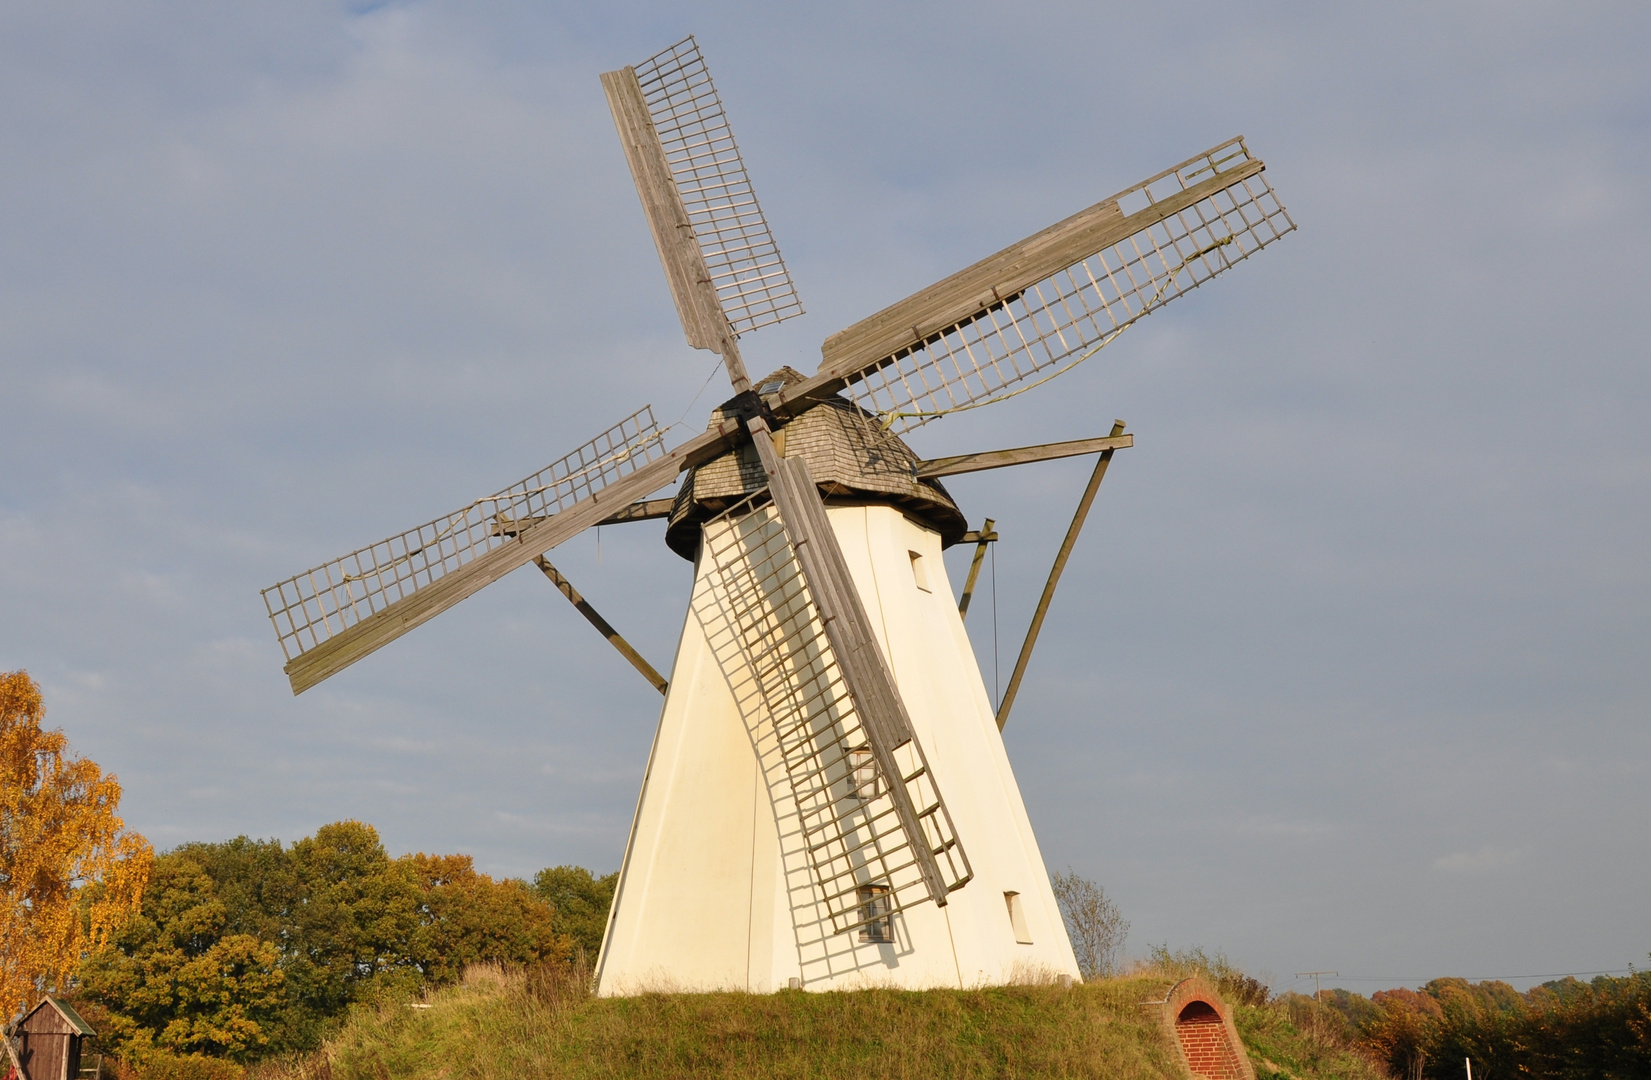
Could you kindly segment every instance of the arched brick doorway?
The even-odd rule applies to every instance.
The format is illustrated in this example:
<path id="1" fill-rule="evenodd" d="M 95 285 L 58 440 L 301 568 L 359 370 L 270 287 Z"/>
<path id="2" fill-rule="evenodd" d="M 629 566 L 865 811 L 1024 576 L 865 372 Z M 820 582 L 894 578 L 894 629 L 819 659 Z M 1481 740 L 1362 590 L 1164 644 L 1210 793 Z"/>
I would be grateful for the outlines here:
<path id="1" fill-rule="evenodd" d="M 1185 979 L 1173 986 L 1162 1003 L 1164 1022 L 1190 1074 L 1199 1080 L 1254 1080 L 1254 1075 L 1231 1020 L 1230 1010 L 1211 986 L 1202 979 Z"/>
<path id="2" fill-rule="evenodd" d="M 1190 1070 L 1196 1076 L 1210 1080 L 1241 1080 L 1234 1051 L 1222 1017 L 1210 1003 L 1195 999 L 1181 1009 L 1175 1023 L 1177 1038 Z"/>

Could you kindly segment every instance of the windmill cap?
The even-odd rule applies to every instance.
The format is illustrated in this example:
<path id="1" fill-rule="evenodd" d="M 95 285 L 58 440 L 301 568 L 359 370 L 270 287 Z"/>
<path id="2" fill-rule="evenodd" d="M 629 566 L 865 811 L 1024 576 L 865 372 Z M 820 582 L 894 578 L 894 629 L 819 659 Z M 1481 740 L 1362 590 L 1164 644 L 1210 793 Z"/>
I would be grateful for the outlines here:
<path id="1" fill-rule="evenodd" d="M 968 529 L 965 518 L 945 488 L 937 481 L 914 476 L 918 456 L 901 440 L 887 431 L 866 411 L 839 395 L 821 400 L 786 423 L 774 437 L 782 456 L 803 458 L 827 505 L 890 505 L 940 534 L 943 547 L 957 543 Z M 686 473 L 668 520 L 666 541 L 672 550 L 691 562 L 697 554 L 700 524 L 766 485 L 766 477 L 753 446 L 748 442 Z M 783 367 L 754 383 L 760 392 L 773 393 L 782 387 L 805 381 L 805 376 L 789 367 Z M 713 412 L 710 423 L 714 427 L 724 419 L 721 407 Z"/>

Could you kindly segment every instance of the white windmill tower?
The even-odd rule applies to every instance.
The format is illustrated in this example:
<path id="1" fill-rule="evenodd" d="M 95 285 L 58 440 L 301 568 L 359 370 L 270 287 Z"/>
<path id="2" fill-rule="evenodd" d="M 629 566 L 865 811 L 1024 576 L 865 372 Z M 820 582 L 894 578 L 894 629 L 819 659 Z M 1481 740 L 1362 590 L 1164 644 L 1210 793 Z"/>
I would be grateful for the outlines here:
<path id="1" fill-rule="evenodd" d="M 923 461 L 898 436 L 939 416 L 1014 395 L 1090 357 L 1131 323 L 1294 229 L 1240 136 L 1070 217 L 826 339 L 815 375 L 783 369 L 753 385 L 737 345 L 741 334 L 802 312 L 692 37 L 637 66 L 601 76 L 689 344 L 722 355 L 734 391 L 701 434 L 669 449 L 647 406 L 526 480 L 449 515 L 281 582 L 263 592 L 298 694 L 514 569 L 533 561 L 665 696 L 598 968 L 599 990 L 970 985 L 1008 981 L 1034 971 L 1076 975 L 1076 965 L 999 732 L 1056 578 L 1113 450 L 1132 443 L 1119 424 L 1108 437 Z M 1097 451 L 1101 455 L 1002 706 L 994 714 L 945 576 L 940 550 L 965 538 L 965 522 L 939 476 Z M 542 554 L 595 524 L 668 517 L 667 543 L 696 564 L 692 599 L 668 683 L 598 616 Z M 686 472 L 675 499 L 647 498 Z"/>

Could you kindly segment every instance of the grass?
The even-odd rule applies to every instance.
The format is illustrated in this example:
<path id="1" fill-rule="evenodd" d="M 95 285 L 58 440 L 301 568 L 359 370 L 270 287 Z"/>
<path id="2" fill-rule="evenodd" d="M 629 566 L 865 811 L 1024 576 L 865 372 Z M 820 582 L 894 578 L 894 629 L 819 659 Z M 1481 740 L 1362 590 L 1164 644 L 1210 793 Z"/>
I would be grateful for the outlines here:
<path id="1" fill-rule="evenodd" d="M 1105 1077 L 1109 1080 L 1183 1080 L 1184 1075 L 1154 1012 L 1140 1003 L 1161 997 L 1172 980 L 1155 971 L 1073 986 L 1021 985 L 969 990 L 670 994 L 594 999 L 572 981 L 553 972 L 510 973 L 484 966 L 470 970 L 461 984 L 435 992 L 413 1006 L 397 1002 L 357 1008 L 317 1056 L 255 1068 L 248 1080 L 417 1080 L 658 1077 L 841 1078 Z M 1256 1053 L 1258 1080 L 1375 1080 L 1381 1073 L 1343 1070 L 1325 1054 L 1315 1054 L 1283 1012 L 1270 1019 L 1266 1006 L 1241 1011 L 1241 1022 L 1264 1041 L 1272 1069 L 1264 1072 Z"/>
<path id="2" fill-rule="evenodd" d="M 1258 1080 L 1387 1080 L 1387 1072 L 1351 1049 L 1339 1035 L 1340 1019 L 1318 1015 L 1330 1011 L 1305 999 L 1287 999 L 1260 1006 L 1240 1005 L 1235 1008 L 1234 1019 Z"/>

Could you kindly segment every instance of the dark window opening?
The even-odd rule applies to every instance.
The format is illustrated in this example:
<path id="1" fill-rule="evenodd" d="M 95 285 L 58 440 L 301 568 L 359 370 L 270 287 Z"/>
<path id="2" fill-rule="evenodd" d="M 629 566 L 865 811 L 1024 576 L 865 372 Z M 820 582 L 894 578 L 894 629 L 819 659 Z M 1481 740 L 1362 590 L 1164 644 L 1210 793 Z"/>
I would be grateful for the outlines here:
<path id="1" fill-rule="evenodd" d="M 889 886 L 880 884 L 863 885 L 858 889 L 861 917 L 864 921 L 860 929 L 859 941 L 869 943 L 890 943 L 894 942 L 892 911 L 892 899 Z"/>

